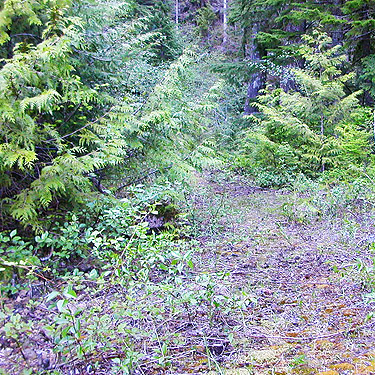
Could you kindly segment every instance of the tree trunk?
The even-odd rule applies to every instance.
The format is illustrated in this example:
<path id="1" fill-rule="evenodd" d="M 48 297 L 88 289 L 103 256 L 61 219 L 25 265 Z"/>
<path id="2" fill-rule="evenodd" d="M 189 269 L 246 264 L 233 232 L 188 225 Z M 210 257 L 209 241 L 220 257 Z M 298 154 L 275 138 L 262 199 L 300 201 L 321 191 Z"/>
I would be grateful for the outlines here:
<path id="1" fill-rule="evenodd" d="M 266 73 L 260 70 L 253 74 L 247 88 L 247 95 L 244 108 L 244 114 L 247 115 L 258 112 L 258 109 L 252 104 L 255 100 L 259 93 L 259 91 L 265 87 Z M 248 58 L 254 63 L 258 62 L 264 57 L 258 47 L 255 40 L 257 35 L 259 31 L 259 25 L 254 25 L 252 32 L 251 41 L 249 45 Z"/>
<path id="2" fill-rule="evenodd" d="M 227 20 L 227 13 L 228 5 L 227 1 L 229 0 L 223 0 L 223 42 L 224 46 L 226 44 L 228 39 L 227 28 L 228 25 Z"/>
<path id="3" fill-rule="evenodd" d="M 177 28 L 178 28 L 179 20 L 179 0 L 175 0 L 175 23 Z"/>
<path id="4" fill-rule="evenodd" d="M 265 77 L 266 79 L 265 73 L 261 72 L 257 72 L 252 75 L 252 78 L 248 85 L 247 91 L 247 95 L 244 108 L 244 113 L 245 115 L 249 115 L 258 112 L 258 109 L 252 104 L 258 95 L 260 90 L 264 88 L 265 84 Z"/>
<path id="5" fill-rule="evenodd" d="M 343 44 L 344 36 L 344 29 L 343 25 L 339 25 L 334 27 L 331 33 L 332 41 L 333 46 Z M 342 0 L 335 0 L 333 1 L 334 7 L 332 11 L 332 14 L 338 18 L 343 16 L 341 9 L 342 4 Z"/>
<path id="6" fill-rule="evenodd" d="M 298 60 L 293 59 L 293 61 L 289 63 L 282 68 L 282 75 L 280 81 L 280 86 L 285 92 L 294 91 L 298 91 L 298 86 L 296 86 L 296 83 L 292 73 L 291 74 L 292 69 L 297 68 L 303 68 L 304 64 L 304 60 L 302 58 Z M 290 24 L 286 25 L 285 31 L 288 33 L 293 34 L 291 33 L 298 35 L 298 39 L 291 42 L 284 42 L 284 46 L 293 43 L 298 43 L 300 40 L 300 36 L 306 33 L 306 22 L 304 21 L 298 25 Z"/>

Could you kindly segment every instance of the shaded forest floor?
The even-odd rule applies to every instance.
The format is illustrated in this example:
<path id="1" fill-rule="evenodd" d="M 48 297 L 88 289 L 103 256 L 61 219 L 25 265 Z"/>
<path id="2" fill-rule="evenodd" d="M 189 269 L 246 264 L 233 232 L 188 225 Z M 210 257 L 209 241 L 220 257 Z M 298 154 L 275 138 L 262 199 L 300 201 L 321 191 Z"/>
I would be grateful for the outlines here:
<path id="1" fill-rule="evenodd" d="M 301 194 L 254 187 L 242 177 L 230 176 L 219 171 L 197 176 L 193 193 L 188 197 L 186 210 L 191 212 L 191 229 L 196 239 L 193 259 L 194 267 L 185 271 L 172 282 L 164 282 L 160 271 L 153 273 L 150 283 L 133 287 L 118 285 L 99 286 L 87 280 L 81 282 L 75 307 L 88 312 L 81 324 L 86 321 L 95 326 L 92 341 L 101 342 L 102 350 L 97 348 L 80 357 L 68 353 L 65 359 L 53 353 L 52 337 L 45 327 L 45 320 L 58 311 L 47 309 L 47 301 L 30 304 L 30 297 L 21 293 L 14 301 L 6 301 L 7 309 L 19 312 L 25 321 L 34 321 L 21 350 L 10 340 L 1 342 L 0 364 L 9 374 L 18 373 L 28 365 L 44 373 L 83 374 L 193 374 L 197 373 L 224 374 L 375 374 L 375 321 L 372 317 L 375 305 L 371 292 L 375 282 L 375 268 L 373 260 L 374 220 L 371 210 L 350 208 L 336 211 L 330 216 L 308 209 Z M 122 371 L 114 358 L 127 358 Z"/>

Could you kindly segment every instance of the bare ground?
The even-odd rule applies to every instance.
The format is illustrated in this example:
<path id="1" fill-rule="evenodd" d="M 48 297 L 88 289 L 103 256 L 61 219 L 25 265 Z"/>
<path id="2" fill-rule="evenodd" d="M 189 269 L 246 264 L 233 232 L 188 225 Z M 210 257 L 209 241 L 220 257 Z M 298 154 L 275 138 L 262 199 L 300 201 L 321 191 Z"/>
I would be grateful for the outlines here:
<path id="1" fill-rule="evenodd" d="M 112 311 L 110 316 L 118 316 L 107 321 L 109 333 L 104 330 L 103 351 L 81 359 L 73 359 L 64 365 L 63 359 L 51 353 L 54 344 L 44 329 L 36 325 L 25 348 L 21 351 L 14 342 L 1 342 L 3 348 L 0 353 L 0 366 L 12 374 L 20 373 L 26 365 L 35 364 L 34 369 L 49 371 L 57 369 L 66 374 L 118 374 L 111 360 L 130 355 L 125 349 L 130 343 L 115 331 L 119 324 L 126 324 L 133 337 L 132 344 L 138 353 L 130 373 L 137 374 L 324 374 L 375 374 L 375 320 L 371 317 L 375 304 L 364 300 L 372 290 L 375 280 L 372 246 L 374 230 L 372 210 L 357 210 L 353 207 L 328 216 L 301 205 L 301 198 L 289 192 L 257 188 L 241 177 L 235 177 L 216 172 L 197 176 L 194 192 L 188 199 L 188 209 L 191 213 L 191 229 L 198 239 L 193 268 L 181 276 L 174 286 L 168 285 L 157 286 L 158 274 L 154 275 L 155 285 L 134 289 L 133 294 L 118 286 L 96 292 L 94 287 L 83 289 L 79 296 L 79 304 L 84 310 L 97 306 L 98 315 Z M 18 309 L 25 319 L 36 321 L 51 314 L 43 303 L 36 307 L 24 308 L 22 295 L 14 302 L 7 302 L 9 309 Z M 137 306 L 135 312 L 129 312 L 132 306 Z"/>
<path id="2" fill-rule="evenodd" d="M 364 295 L 370 291 L 373 278 L 363 267 L 372 263 L 370 244 L 374 232 L 373 218 L 369 212 L 361 213 L 351 211 L 337 212 L 335 216 L 308 215 L 308 219 L 301 223 L 301 215 L 292 215 L 297 203 L 291 193 L 253 187 L 240 178 L 230 179 L 212 174 L 198 180 L 198 187 L 207 191 L 196 198 L 196 205 L 205 218 L 202 223 L 210 226 L 216 218 L 216 227 L 212 235 L 200 237 L 203 252 L 199 269 L 210 274 L 227 273 L 226 277 L 218 284 L 217 292 L 225 295 L 246 294 L 250 302 L 240 315 L 234 313 L 233 322 L 225 321 L 228 331 L 233 323 L 234 340 L 223 361 L 227 368 L 238 368 L 233 373 L 276 374 L 338 374 L 375 374 L 375 323 L 371 317 L 374 305 L 364 302 Z M 238 370 L 240 366 L 247 368 L 246 372 Z M 359 262 L 363 265 L 361 270 L 356 266 Z"/>

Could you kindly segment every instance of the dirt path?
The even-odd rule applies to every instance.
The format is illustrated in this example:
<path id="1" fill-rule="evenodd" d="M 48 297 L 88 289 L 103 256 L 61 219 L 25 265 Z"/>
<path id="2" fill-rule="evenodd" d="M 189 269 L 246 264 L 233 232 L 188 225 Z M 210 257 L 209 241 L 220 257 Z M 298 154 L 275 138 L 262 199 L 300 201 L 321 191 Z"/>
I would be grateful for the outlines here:
<path id="1" fill-rule="evenodd" d="M 372 277 L 362 269 L 360 273 L 355 265 L 360 258 L 364 264 L 368 264 L 370 254 L 368 241 L 372 228 L 372 217 L 349 219 L 344 215 L 338 218 L 315 216 L 310 222 L 297 223 L 290 214 L 295 208 L 291 193 L 253 188 L 241 179 L 234 180 L 215 174 L 198 177 L 197 184 L 198 193 L 194 198 L 194 208 L 201 233 L 199 239 L 202 255 L 196 260 L 199 264 L 196 272 L 210 276 L 214 301 L 210 321 L 201 322 L 201 329 L 208 337 L 212 336 L 211 351 L 222 368 L 236 368 L 226 373 L 281 374 L 375 374 L 375 322 L 370 318 L 371 304 L 365 304 L 363 299 Z M 225 341 L 224 337 L 229 337 L 229 342 Z"/>
<path id="2" fill-rule="evenodd" d="M 61 287 L 46 284 L 34 301 L 29 292 L 23 291 L 4 303 L 6 313 L 1 317 L 9 322 L 7 314 L 14 313 L 8 329 L 13 334 L 11 338 L 0 337 L 0 368 L 7 374 L 103 375 L 108 374 L 148 375 L 181 374 L 295 374 L 308 375 L 375 374 L 375 322 L 371 315 L 375 309 L 375 302 L 366 302 L 364 298 L 375 287 L 374 237 L 374 215 L 370 209 L 361 209 L 354 204 L 343 209 L 333 208 L 324 195 L 316 195 L 322 205 L 311 204 L 311 197 L 253 187 L 251 182 L 219 171 L 197 176 L 194 190 L 186 201 L 185 211 L 190 213 L 190 229 L 182 228 L 192 240 L 167 242 L 168 249 L 176 252 L 169 263 L 152 261 L 153 268 L 148 269 L 150 277 L 130 278 L 114 267 L 106 277 L 98 276 L 92 280 L 84 273 L 61 282 Z M 61 292 L 69 284 L 77 293 L 66 303 L 70 310 L 58 310 L 58 305 L 45 297 L 56 288 Z M 84 355 L 76 355 L 80 346 L 85 345 Z M 154 254 L 163 258 L 164 247 Z M 313 207 L 326 207 L 324 212 Z M 55 301 L 64 301 L 60 295 Z"/>

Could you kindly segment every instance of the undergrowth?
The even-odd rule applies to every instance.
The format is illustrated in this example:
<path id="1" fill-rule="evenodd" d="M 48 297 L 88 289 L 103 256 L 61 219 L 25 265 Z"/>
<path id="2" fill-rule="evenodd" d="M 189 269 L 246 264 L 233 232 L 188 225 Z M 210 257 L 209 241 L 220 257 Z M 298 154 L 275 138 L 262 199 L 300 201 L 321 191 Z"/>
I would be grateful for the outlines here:
<path id="1" fill-rule="evenodd" d="M 199 363 L 204 363 L 204 369 L 225 373 L 218 359 L 232 350 L 241 350 L 242 336 L 254 323 L 254 314 L 260 314 L 271 291 L 262 284 L 245 284 L 239 289 L 232 283 L 238 272 L 247 272 L 254 277 L 266 270 L 268 260 L 259 258 L 253 272 L 250 267 L 252 255 L 246 244 L 249 240 L 239 228 L 229 235 L 229 229 L 247 211 L 243 208 L 268 210 L 264 205 L 266 196 L 254 196 L 245 185 L 236 199 L 241 206 L 231 207 L 228 186 L 235 189 L 234 176 L 217 172 L 209 177 L 215 193 L 202 186 L 205 201 L 195 200 L 194 194 L 163 184 L 149 188 L 139 185 L 129 190 L 127 196 L 117 200 L 107 197 L 86 205 L 86 209 L 71 215 L 64 224 L 55 223 L 52 230 L 22 241 L 15 231 L 2 235 L 2 276 L 1 343 L 10 360 L 3 369 L 12 375 L 16 365 L 20 374 L 50 374 L 89 373 L 132 374 L 152 372 L 157 373 L 176 373 L 185 369 L 199 369 Z M 357 215 L 366 211 L 363 201 L 371 203 L 372 196 L 368 186 L 352 186 L 353 190 L 334 188 L 301 178 L 293 186 L 293 190 L 278 193 L 283 204 L 278 206 L 278 231 L 285 234 L 277 240 L 292 246 L 294 242 L 283 219 L 293 225 L 323 225 L 325 220 L 345 217 L 344 210 L 350 210 Z M 358 247 L 371 249 L 368 258 L 355 253 L 342 268 L 332 262 L 333 277 L 361 284 L 362 292 L 367 304 L 373 303 L 374 273 L 371 238 L 358 243 L 354 226 L 351 233 L 348 225 L 349 245 L 357 241 Z M 249 228 L 245 218 L 241 225 L 252 233 L 255 246 L 268 247 L 273 237 L 261 228 Z M 231 265 L 243 250 L 245 258 L 238 258 L 238 265 L 233 269 L 222 267 L 220 258 Z M 292 353 L 290 366 L 295 367 L 299 357 Z M 205 257 L 213 252 L 207 260 L 211 266 L 205 270 Z M 186 207 L 188 215 L 180 213 L 181 206 Z"/>
<path id="2" fill-rule="evenodd" d="M 87 203 L 85 210 L 71 214 L 64 223 L 55 223 L 50 230 L 27 240 L 22 240 L 15 230 L 1 235 L 1 292 L 2 296 L 1 331 L 2 339 L 19 353 L 23 373 L 60 373 L 59 369 L 83 366 L 87 366 L 90 358 L 92 371 L 97 367 L 97 360 L 105 358 L 116 368 L 113 373 L 130 373 L 140 355 L 134 347 L 138 339 L 157 334 L 153 330 L 144 332 L 130 322 L 147 319 L 151 314 L 159 323 L 166 307 L 145 303 L 152 296 L 164 300 L 176 288 L 180 288 L 182 276 L 186 268 L 193 267 L 192 258 L 193 248 L 191 244 L 181 239 L 180 232 L 181 218 L 176 205 L 177 190 L 169 185 L 157 186 L 148 189 L 139 185 L 129 190 L 128 197 L 120 199 L 103 198 Z M 150 358 L 161 365 L 166 365 L 166 345 L 162 343 L 154 351 Z M 21 315 L 15 311 L 11 311 L 4 301 L 19 299 L 24 296 L 22 300 L 27 306 Z M 41 341 L 54 354 L 45 358 L 45 350 L 39 351 L 35 349 L 35 341 Z M 40 319 L 36 320 L 32 318 L 36 310 Z M 149 224 L 157 222 L 156 228 Z"/>
<path id="3" fill-rule="evenodd" d="M 199 320 L 202 327 L 199 337 L 204 346 L 193 344 L 191 350 L 206 359 L 213 370 L 219 368 L 215 358 L 218 352 L 223 352 L 233 339 L 233 333 L 222 327 L 219 340 L 210 337 L 210 332 L 220 326 L 224 316 L 229 317 L 246 308 L 253 299 L 244 291 L 232 295 L 222 291 L 218 280 L 225 282 L 229 273 L 198 274 L 194 272 L 198 243 L 192 238 L 194 222 L 188 227 L 186 215 L 179 211 L 178 199 L 184 196 L 182 189 L 163 184 L 147 188 L 141 185 L 129 189 L 127 196 L 121 199 L 105 198 L 86 204 L 85 210 L 73 213 L 64 223 L 56 222 L 50 230 L 24 241 L 15 231 L 2 235 L 2 271 L 0 329 L 2 346 L 11 360 L 3 368 L 13 374 L 16 367 L 20 374 L 45 374 L 92 373 L 103 371 L 113 374 L 134 374 L 151 368 L 160 372 L 173 368 L 180 357 L 179 349 L 189 345 L 189 338 L 184 331 Z"/>
<path id="4" fill-rule="evenodd" d="M 373 209 L 375 201 L 375 192 L 372 184 L 364 179 L 345 180 L 343 181 L 335 180 L 323 175 L 320 179 L 316 180 L 309 179 L 300 174 L 289 186 L 285 187 L 286 191 L 291 192 L 288 197 L 282 208 L 282 212 L 288 220 L 292 220 L 307 224 L 313 220 L 318 220 L 323 217 L 341 217 L 348 216 L 354 217 L 368 213 Z"/>

